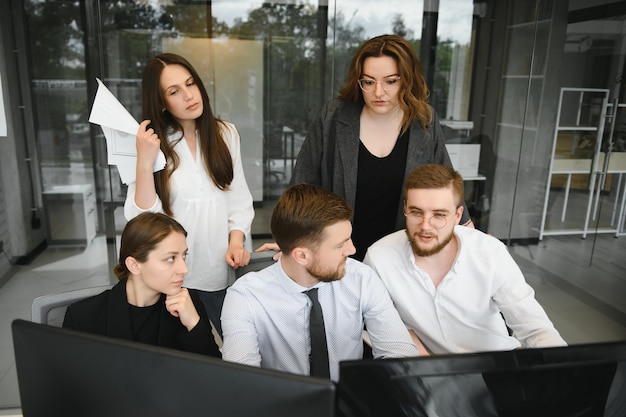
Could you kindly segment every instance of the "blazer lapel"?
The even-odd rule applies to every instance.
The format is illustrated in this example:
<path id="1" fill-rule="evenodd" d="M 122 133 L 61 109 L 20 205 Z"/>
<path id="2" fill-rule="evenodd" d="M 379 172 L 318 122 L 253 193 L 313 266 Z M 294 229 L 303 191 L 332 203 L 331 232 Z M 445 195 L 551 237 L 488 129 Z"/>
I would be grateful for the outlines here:
<path id="1" fill-rule="evenodd" d="M 429 141 L 425 137 L 427 134 L 421 126 L 418 121 L 413 121 L 410 127 L 407 157 L 407 161 L 405 167 L 405 179 L 415 167 L 423 163 L 424 153 Z"/>
<path id="2" fill-rule="evenodd" d="M 109 336 L 128 340 L 133 340 L 133 336 L 130 319 L 130 308 L 129 310 L 126 294 L 126 280 L 124 279 L 117 283 L 111 290 L 108 302 L 107 333 Z"/>
<path id="3" fill-rule="evenodd" d="M 341 180 L 335 172 L 334 178 L 337 182 L 342 180 L 342 186 L 346 200 L 351 207 L 354 207 L 356 199 L 356 192 L 358 160 L 360 138 L 360 115 L 362 107 L 362 103 L 345 103 L 345 105 L 339 109 L 337 117 L 336 138 L 336 157 L 341 163 L 339 175 L 340 173 Z"/>

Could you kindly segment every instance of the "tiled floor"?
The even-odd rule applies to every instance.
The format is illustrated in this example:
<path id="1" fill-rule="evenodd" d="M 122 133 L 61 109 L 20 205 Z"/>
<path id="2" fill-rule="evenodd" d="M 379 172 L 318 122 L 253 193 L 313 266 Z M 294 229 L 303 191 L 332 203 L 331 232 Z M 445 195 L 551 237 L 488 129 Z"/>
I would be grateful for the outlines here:
<path id="1" fill-rule="evenodd" d="M 536 293 L 538 298 L 565 339 L 571 344 L 616 340 L 626 340 L 626 265 L 623 257 L 626 252 L 626 238 L 615 239 L 611 236 L 598 236 L 598 242 L 591 239 L 582 240 L 578 237 L 546 238 L 539 245 L 510 247 L 511 251 Z M 19 266 L 9 281 L 0 288 L 0 380 L 0 415 L 13 415 L 19 412 L 19 398 L 10 330 L 10 323 L 16 318 L 30 319 L 30 306 L 33 299 L 40 295 L 109 283 L 111 279 L 106 262 L 106 243 L 103 237 L 97 237 L 87 249 L 71 249 L 49 248 L 27 266 Z M 594 262 L 589 266 L 589 256 L 595 249 Z"/>
<path id="2" fill-rule="evenodd" d="M 583 239 L 579 236 L 555 236 L 547 237 L 537 245 L 525 246 L 512 246 L 510 250 L 529 282 L 536 291 L 537 297 L 565 339 L 571 344 L 601 341 L 626 340 L 626 262 L 626 237 L 617 238 L 609 234 L 597 234 Z"/>
<path id="3" fill-rule="evenodd" d="M 109 283 L 109 277 L 106 254 L 106 242 L 104 237 L 98 237 L 84 250 L 73 248 L 49 248 L 34 260 L 29 266 L 16 266 L 17 270 L 10 280 L 0 288 L 0 343 L 0 408 L 19 406 L 19 398 L 13 353 L 10 325 L 14 319 L 19 318 L 31 320 L 30 306 L 34 298 L 46 294 L 66 291 L 83 287 L 101 285 Z"/>

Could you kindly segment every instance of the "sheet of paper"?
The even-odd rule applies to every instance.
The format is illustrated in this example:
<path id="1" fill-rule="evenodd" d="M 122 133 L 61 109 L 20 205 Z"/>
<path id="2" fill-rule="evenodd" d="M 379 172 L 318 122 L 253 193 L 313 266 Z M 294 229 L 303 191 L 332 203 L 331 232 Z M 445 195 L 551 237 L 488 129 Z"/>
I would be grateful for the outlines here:
<path id="1" fill-rule="evenodd" d="M 139 124 L 103 83 L 100 79 L 97 79 L 98 87 L 88 122 L 101 126 L 107 142 L 107 155 L 109 165 L 116 165 L 122 181 L 126 184 L 134 182 L 136 178 L 136 135 Z M 165 168 L 166 160 L 164 154 L 160 151 L 153 167 L 154 173 Z"/>

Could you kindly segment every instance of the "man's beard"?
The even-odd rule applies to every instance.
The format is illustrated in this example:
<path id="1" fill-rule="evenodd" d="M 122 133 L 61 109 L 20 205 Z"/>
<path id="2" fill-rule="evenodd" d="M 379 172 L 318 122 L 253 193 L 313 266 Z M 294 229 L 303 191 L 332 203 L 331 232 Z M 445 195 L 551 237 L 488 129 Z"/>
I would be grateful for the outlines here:
<path id="1" fill-rule="evenodd" d="M 345 263 L 339 267 L 333 270 L 328 269 L 324 269 L 316 259 L 314 264 L 307 268 L 307 272 L 312 276 L 322 282 L 330 282 L 340 280 L 345 274 Z"/>
<path id="2" fill-rule="evenodd" d="M 452 230 L 448 236 L 444 236 L 442 240 L 439 240 L 440 237 L 435 237 L 438 243 L 434 246 L 426 249 L 420 247 L 418 243 L 418 238 L 416 235 L 417 233 L 410 235 L 409 229 L 405 229 L 412 249 L 415 255 L 421 257 L 428 257 L 434 255 L 438 253 L 449 244 L 453 237 L 453 232 Z"/>

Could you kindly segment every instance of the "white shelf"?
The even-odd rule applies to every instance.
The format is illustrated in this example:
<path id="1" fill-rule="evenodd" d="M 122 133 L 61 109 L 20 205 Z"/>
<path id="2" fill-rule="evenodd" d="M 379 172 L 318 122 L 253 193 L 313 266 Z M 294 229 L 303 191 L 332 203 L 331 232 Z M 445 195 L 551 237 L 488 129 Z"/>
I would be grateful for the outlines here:
<path id="1" fill-rule="evenodd" d="M 557 131 L 597 131 L 599 127 L 589 126 L 559 126 L 558 128 L 557 126 Z"/>
<path id="2" fill-rule="evenodd" d="M 619 236 L 626 203 L 626 190 L 621 186 L 622 176 L 626 171 L 626 152 L 611 152 L 609 163 L 605 165 L 606 153 L 601 151 L 601 147 L 597 142 L 599 138 L 603 138 L 607 105 L 610 91 L 607 89 L 561 88 L 555 126 L 550 168 L 546 187 L 539 239 L 549 235 L 559 235 L 580 234 L 584 239 L 588 234 L 601 233 L 614 233 Z M 587 207 L 582 227 L 567 229 L 546 229 L 546 220 L 548 215 L 550 194 L 553 175 L 566 175 L 560 221 L 566 221 L 569 196 L 572 183 L 572 177 L 577 174 L 588 176 L 587 195 Z M 596 143 L 589 150 L 588 158 L 556 158 L 559 138 L 559 133 L 564 131 L 580 131 L 595 132 Z M 601 197 L 601 186 L 597 180 L 602 179 L 605 174 L 616 174 L 618 178 L 617 195 L 613 203 L 613 214 L 612 225 L 617 213 L 617 228 L 601 228 L 593 227 L 593 221 L 597 215 Z M 580 120 L 584 108 L 592 105 L 599 106 L 597 113 L 598 117 L 598 126 L 558 125 L 565 107 L 569 113 L 569 120 Z M 602 95 L 601 102 L 594 102 L 594 97 L 589 94 Z M 577 106 L 568 105 L 576 98 Z"/>
<path id="3" fill-rule="evenodd" d="M 544 75 L 539 75 L 519 74 L 520 75 L 514 74 L 516 75 L 503 75 L 502 78 L 509 79 L 517 79 L 524 80 L 533 79 L 537 79 L 539 80 L 544 79 Z"/>
<path id="4" fill-rule="evenodd" d="M 537 129 L 536 127 L 524 126 L 520 124 L 502 123 L 498 123 L 498 126 L 501 126 L 510 128 L 523 129 L 529 131 L 536 131 Z"/>

